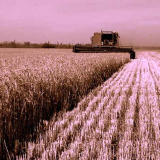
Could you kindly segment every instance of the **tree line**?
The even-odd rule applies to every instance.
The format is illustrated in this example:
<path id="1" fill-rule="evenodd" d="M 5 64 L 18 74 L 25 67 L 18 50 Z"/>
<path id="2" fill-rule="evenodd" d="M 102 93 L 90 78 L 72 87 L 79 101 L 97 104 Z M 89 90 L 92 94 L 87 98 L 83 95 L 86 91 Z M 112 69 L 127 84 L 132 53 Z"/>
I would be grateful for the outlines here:
<path id="1" fill-rule="evenodd" d="M 50 43 L 49 41 L 44 43 L 35 43 L 27 42 L 21 43 L 15 41 L 15 40 L 10 42 L 5 41 L 7 42 L 1 42 L 0 44 L 0 48 L 73 48 L 74 45 L 70 43 L 69 44 L 57 43 L 59 42 L 55 43 Z M 160 50 L 160 46 L 133 46 L 134 49 L 138 49 L 153 50 Z M 88 45 L 90 44 L 85 44 Z"/>
<path id="2" fill-rule="evenodd" d="M 70 44 L 57 43 L 55 44 L 49 42 L 41 43 L 32 43 L 28 42 L 20 43 L 13 41 L 11 42 L 4 42 L 0 43 L 0 48 L 73 48 L 73 44 L 68 43 Z"/>

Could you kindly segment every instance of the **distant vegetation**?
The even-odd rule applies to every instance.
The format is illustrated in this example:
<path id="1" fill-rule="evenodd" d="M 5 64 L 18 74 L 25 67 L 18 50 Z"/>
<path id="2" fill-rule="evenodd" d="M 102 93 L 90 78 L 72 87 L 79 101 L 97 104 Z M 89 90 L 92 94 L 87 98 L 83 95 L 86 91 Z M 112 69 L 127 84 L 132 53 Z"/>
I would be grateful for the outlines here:
<path id="1" fill-rule="evenodd" d="M 33 43 L 27 42 L 21 43 L 13 41 L 11 42 L 4 42 L 0 43 L 0 48 L 72 48 L 73 46 L 73 44 L 71 44 L 69 43 L 70 44 L 56 43 L 54 44 L 47 42 L 40 44 L 42 43 Z"/>
<path id="2" fill-rule="evenodd" d="M 57 42 L 58 43 L 50 43 L 49 41 L 44 43 L 39 43 L 23 42 L 25 43 L 16 42 L 15 40 L 10 42 L 5 41 L 7 42 L 1 42 L 0 44 L 0 48 L 73 48 L 73 44 L 69 43 L 70 44 L 65 44 Z M 133 46 L 134 49 L 151 50 L 160 50 L 160 46 Z M 88 45 L 92 45 L 90 44 L 85 44 Z"/>

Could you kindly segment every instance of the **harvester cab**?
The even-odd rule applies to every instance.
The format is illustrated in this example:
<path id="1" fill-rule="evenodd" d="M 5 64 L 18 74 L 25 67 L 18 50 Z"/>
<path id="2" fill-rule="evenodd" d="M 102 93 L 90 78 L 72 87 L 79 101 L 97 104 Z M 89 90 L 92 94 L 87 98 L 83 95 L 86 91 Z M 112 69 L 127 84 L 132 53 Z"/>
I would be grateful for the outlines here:
<path id="1" fill-rule="evenodd" d="M 97 33 L 99 32 L 94 33 L 94 34 L 91 38 L 91 44 L 81 45 L 83 44 L 76 44 L 73 48 L 73 52 L 78 53 L 76 52 L 93 53 L 98 53 L 102 52 L 102 53 L 119 52 L 128 52 L 130 54 L 130 58 L 133 59 L 135 59 L 135 52 L 132 47 L 127 47 L 121 46 L 120 48 L 119 43 L 119 38 L 120 38 L 118 33 L 117 32 L 109 31 L 100 31 L 102 32 Z"/>
<path id="2" fill-rule="evenodd" d="M 101 47 L 106 46 L 119 46 L 119 38 L 120 38 L 117 32 L 109 31 L 102 31 L 99 33 L 97 32 L 93 34 L 95 35 L 91 37 L 91 41 L 93 46 L 103 46 Z"/>

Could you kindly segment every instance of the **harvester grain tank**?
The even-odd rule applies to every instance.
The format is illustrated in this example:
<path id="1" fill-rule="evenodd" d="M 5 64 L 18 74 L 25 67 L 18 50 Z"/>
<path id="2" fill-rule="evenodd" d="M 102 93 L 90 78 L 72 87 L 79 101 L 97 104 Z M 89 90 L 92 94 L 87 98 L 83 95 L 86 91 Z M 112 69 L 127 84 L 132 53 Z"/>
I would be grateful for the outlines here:
<path id="1" fill-rule="evenodd" d="M 76 44 L 73 48 L 73 52 L 79 52 L 90 53 L 94 52 L 98 53 L 103 52 L 101 53 L 114 52 L 128 52 L 130 54 L 130 58 L 133 59 L 135 59 L 135 52 L 132 47 L 125 47 L 119 46 L 119 38 L 120 38 L 118 33 L 117 32 L 109 31 L 101 31 L 100 33 L 96 32 L 91 38 L 91 44 L 84 45 L 78 44 Z"/>

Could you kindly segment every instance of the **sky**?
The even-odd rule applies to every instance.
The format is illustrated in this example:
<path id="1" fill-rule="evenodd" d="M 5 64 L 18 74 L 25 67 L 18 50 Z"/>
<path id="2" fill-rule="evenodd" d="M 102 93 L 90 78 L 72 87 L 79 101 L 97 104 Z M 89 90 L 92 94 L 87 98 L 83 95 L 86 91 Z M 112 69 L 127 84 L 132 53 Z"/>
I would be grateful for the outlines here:
<path id="1" fill-rule="evenodd" d="M 40 43 L 48 42 L 55 43 L 70 43 L 74 44 L 79 43 L 90 43 L 90 38 L 93 36 L 94 32 L 101 32 L 101 30 L 110 31 L 115 31 L 119 33 L 120 37 L 120 45 L 134 45 L 145 46 L 160 45 L 160 0 L 0 0 L 0 42 L 9 41 L 23 42 Z"/>

